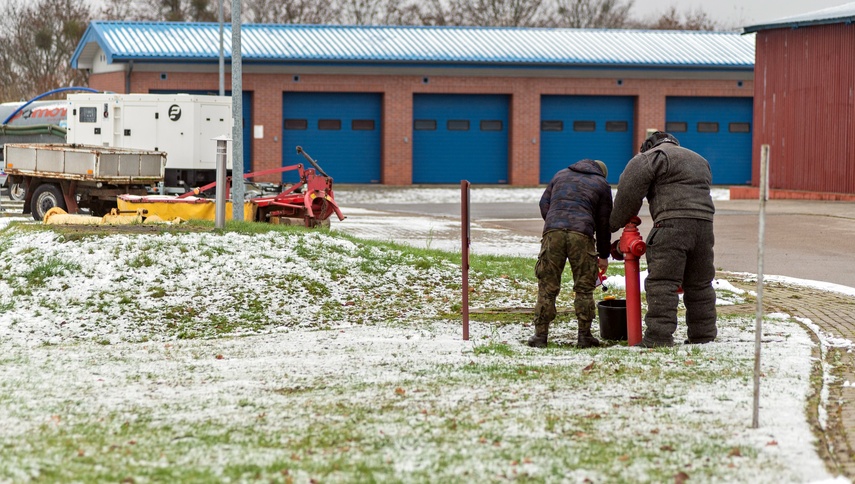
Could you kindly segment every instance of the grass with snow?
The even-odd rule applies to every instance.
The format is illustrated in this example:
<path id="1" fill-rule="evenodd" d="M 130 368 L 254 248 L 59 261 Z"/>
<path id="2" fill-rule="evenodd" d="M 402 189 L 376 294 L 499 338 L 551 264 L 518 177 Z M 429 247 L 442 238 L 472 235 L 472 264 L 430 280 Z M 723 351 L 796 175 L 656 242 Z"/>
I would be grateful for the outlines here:
<path id="1" fill-rule="evenodd" d="M 646 350 L 618 345 L 577 351 L 573 317 L 560 317 L 547 350 L 525 347 L 530 315 L 511 313 L 472 321 L 470 342 L 460 338 L 460 256 L 298 228 L 232 224 L 226 231 L 150 234 L 70 234 L 18 223 L 0 235 L 0 481 L 151 482 L 269 481 L 278 482 L 491 482 L 511 479 L 536 482 L 660 482 L 673 480 L 764 482 L 800 481 L 826 475 L 803 414 L 809 387 L 811 339 L 794 320 L 769 319 L 764 341 L 763 426 L 751 431 L 753 318 L 730 317 L 722 307 L 719 341 L 708 345 Z M 475 308 L 532 307 L 537 294 L 531 259 L 485 256 L 472 259 L 470 304 Z M 718 299 L 746 298 L 725 288 Z M 560 304 L 572 307 L 566 290 Z"/>

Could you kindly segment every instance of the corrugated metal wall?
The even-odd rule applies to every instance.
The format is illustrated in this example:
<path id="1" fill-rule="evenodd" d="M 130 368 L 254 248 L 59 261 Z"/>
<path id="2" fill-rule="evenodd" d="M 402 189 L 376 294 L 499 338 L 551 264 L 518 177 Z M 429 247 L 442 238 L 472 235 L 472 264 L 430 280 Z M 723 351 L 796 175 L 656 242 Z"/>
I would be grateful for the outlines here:
<path id="1" fill-rule="evenodd" d="M 753 185 L 759 184 L 759 154 L 761 145 L 770 143 L 770 188 L 842 193 L 855 193 L 855 25 L 837 24 L 793 29 L 775 29 L 758 32 L 756 50 L 754 112 L 755 135 L 753 145 Z"/>

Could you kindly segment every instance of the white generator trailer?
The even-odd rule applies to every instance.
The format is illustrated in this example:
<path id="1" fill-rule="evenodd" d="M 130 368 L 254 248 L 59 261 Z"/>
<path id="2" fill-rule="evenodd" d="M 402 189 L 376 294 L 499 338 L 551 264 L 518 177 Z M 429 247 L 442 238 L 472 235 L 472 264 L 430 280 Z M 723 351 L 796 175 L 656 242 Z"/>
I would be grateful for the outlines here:
<path id="1" fill-rule="evenodd" d="M 187 94 L 138 94 L 86 93 L 67 95 L 68 113 L 66 142 L 70 144 L 162 152 L 166 154 L 166 167 L 162 186 L 175 188 L 180 192 L 216 181 L 216 142 L 212 139 L 224 135 L 231 136 L 233 123 L 231 97 Z M 231 169 L 231 151 L 226 165 Z"/>

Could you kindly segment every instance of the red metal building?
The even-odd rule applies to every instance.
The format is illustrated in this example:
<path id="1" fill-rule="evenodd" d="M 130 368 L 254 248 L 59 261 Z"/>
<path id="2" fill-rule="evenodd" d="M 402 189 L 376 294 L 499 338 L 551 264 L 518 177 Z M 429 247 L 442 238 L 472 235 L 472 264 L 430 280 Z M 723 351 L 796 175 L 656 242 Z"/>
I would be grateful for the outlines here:
<path id="1" fill-rule="evenodd" d="M 745 33 L 756 33 L 754 101 L 754 124 L 752 166 L 752 189 L 738 188 L 731 191 L 731 197 L 755 197 L 760 181 L 760 153 L 762 145 L 770 145 L 769 179 L 768 184 L 771 198 L 796 198 L 842 200 L 855 200 L 855 24 L 855 2 L 765 24 L 745 27 Z"/>

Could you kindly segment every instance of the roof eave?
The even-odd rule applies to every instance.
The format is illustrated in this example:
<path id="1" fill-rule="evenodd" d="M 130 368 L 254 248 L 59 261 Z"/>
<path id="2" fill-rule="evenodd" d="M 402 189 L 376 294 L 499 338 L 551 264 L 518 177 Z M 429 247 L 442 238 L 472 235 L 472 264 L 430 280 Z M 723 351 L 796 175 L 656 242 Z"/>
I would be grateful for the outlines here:
<path id="1" fill-rule="evenodd" d="M 821 19 L 789 22 L 785 22 L 765 24 L 743 27 L 743 34 L 755 33 L 764 30 L 781 29 L 786 28 L 795 29 L 803 27 L 838 24 L 843 23 L 841 24 L 851 25 L 855 20 L 855 16 L 844 17 L 831 19 Z"/>
<path id="2" fill-rule="evenodd" d="M 365 59 L 356 59 L 260 58 L 251 58 L 243 57 L 242 65 L 318 65 L 348 67 L 374 67 L 378 68 L 407 66 L 420 67 L 465 68 L 481 68 L 542 69 L 582 69 L 637 70 L 641 69 L 652 70 L 721 71 L 753 71 L 753 64 L 695 64 L 691 65 L 659 63 L 600 63 L 584 62 L 572 63 L 550 62 L 500 61 L 436 61 L 421 59 L 407 59 L 378 61 Z M 218 62 L 218 56 L 197 57 L 193 59 L 177 56 L 153 56 L 112 55 L 112 62 L 158 63 L 206 64 Z M 226 55 L 224 60 L 230 64 L 230 56 Z"/>

